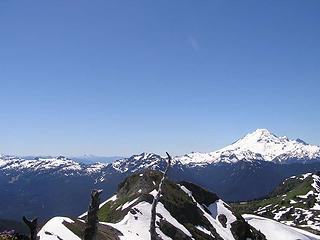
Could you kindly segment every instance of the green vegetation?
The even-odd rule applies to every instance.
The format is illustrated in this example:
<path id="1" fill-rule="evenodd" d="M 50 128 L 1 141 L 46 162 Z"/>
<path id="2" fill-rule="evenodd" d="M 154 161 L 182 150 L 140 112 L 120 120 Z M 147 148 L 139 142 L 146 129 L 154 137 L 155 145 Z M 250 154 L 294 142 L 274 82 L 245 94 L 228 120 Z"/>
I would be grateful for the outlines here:
<path id="1" fill-rule="evenodd" d="M 192 200 L 179 186 L 168 181 L 165 181 L 163 187 L 163 194 L 160 199 L 160 202 L 164 204 L 165 208 L 170 212 L 172 216 L 182 223 L 190 223 L 195 224 L 201 222 L 201 215 L 197 214 L 198 210 L 197 206 Z"/>
<path id="2" fill-rule="evenodd" d="M 310 174 L 307 176 L 298 176 L 287 179 L 280 185 L 265 199 L 250 201 L 249 202 L 235 203 L 231 204 L 234 210 L 241 214 L 248 213 L 256 214 L 285 223 L 290 222 L 293 226 L 301 228 L 316 234 L 320 234 L 320 231 L 315 227 L 319 222 L 318 218 L 320 211 L 312 209 L 316 203 L 316 200 L 320 193 L 312 186 L 315 180 L 315 174 Z M 302 198 L 298 196 L 305 196 Z M 310 191 L 312 192 L 307 195 Z"/>
<path id="3" fill-rule="evenodd" d="M 125 196 L 120 198 L 115 201 L 110 201 L 103 205 L 100 209 L 98 213 L 99 222 L 100 221 L 105 222 L 109 222 L 114 223 L 118 222 L 125 216 L 127 212 L 123 212 L 121 209 L 121 206 L 127 202 L 129 202 L 133 200 L 137 197 L 139 197 L 139 193 L 135 195 L 130 196 Z"/>
<path id="4" fill-rule="evenodd" d="M 265 199 L 246 202 L 239 203 L 235 203 L 231 204 L 234 210 L 241 214 L 248 213 L 253 213 L 260 208 L 270 205 L 274 208 L 274 207 L 278 208 L 285 207 L 287 208 L 292 206 L 300 208 L 304 208 L 308 207 L 305 202 L 298 198 L 297 196 L 304 195 L 313 189 L 311 185 L 313 182 L 312 176 L 308 176 L 306 179 L 302 180 L 298 177 L 294 178 L 290 178 L 280 185 Z M 272 217 L 272 213 L 266 212 L 263 216 Z M 314 204 L 314 201 L 310 200 L 308 205 Z"/>
<path id="5" fill-rule="evenodd" d="M 63 224 L 76 235 L 80 238 L 82 239 L 83 237 L 83 233 L 85 228 L 85 224 L 77 220 L 73 219 L 74 223 L 71 223 L 64 221 Z"/>

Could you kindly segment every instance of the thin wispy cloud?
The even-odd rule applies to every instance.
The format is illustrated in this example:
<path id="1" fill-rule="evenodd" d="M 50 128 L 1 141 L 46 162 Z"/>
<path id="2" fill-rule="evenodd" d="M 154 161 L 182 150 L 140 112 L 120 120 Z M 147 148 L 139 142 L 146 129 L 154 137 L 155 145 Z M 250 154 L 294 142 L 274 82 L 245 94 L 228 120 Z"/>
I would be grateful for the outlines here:
<path id="1" fill-rule="evenodd" d="M 200 45 L 197 39 L 193 36 L 188 36 L 187 41 L 190 46 L 196 51 L 199 51 L 200 49 Z"/>

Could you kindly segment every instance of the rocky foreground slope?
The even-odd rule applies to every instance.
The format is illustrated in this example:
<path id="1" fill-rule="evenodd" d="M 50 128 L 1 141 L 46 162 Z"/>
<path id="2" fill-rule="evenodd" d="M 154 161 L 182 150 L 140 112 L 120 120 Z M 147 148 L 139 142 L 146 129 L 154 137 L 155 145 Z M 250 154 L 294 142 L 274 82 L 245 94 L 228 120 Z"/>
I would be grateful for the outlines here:
<path id="1" fill-rule="evenodd" d="M 215 194 L 189 182 L 182 182 L 178 184 L 167 180 L 164 185 L 163 192 L 157 207 L 156 231 L 161 239 L 192 240 L 190 239 L 201 240 L 210 239 L 229 240 L 262 240 L 267 239 L 271 240 L 284 239 L 290 240 L 297 239 L 305 240 L 316 239 L 320 239 L 320 237 L 298 229 L 292 228 L 268 219 L 251 215 L 246 215 L 242 216 L 237 213 L 227 204 Z M 120 184 L 117 193 L 112 197 L 100 205 L 99 215 L 98 239 L 142 240 L 146 239 L 150 239 L 149 232 L 151 205 L 153 197 L 156 193 L 162 174 L 156 171 L 147 170 L 142 173 L 133 174 Z M 76 219 L 60 217 L 56 217 L 48 221 L 44 226 L 39 233 L 40 240 L 77 240 L 81 239 L 85 224 L 86 212 Z"/>

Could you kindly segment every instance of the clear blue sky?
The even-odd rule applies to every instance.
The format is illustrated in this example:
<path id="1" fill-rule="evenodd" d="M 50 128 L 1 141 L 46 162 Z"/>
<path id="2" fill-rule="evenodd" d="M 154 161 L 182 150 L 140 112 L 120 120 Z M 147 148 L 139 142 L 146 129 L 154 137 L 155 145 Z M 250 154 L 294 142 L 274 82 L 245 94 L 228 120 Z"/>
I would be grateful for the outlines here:
<path id="1" fill-rule="evenodd" d="M 267 128 L 276 134 L 302 138 L 308 142 L 320 145 L 320 0 L 233 1 L 215 0 L 193 1 L 178 0 L 144 1 L 35 0 L 31 1 L 1 0 L 0 8 L 0 152 L 14 154 L 61 154 L 70 155 L 88 153 L 102 155 L 128 155 L 145 151 L 161 153 L 168 151 L 175 155 L 195 151 L 210 151 L 226 145 L 256 128 Z"/>

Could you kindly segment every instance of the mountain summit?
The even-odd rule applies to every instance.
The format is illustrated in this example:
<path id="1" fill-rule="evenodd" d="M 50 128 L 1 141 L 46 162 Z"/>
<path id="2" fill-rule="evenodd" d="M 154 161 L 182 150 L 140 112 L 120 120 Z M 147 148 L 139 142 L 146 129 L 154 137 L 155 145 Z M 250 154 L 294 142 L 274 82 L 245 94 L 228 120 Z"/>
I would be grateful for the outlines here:
<path id="1" fill-rule="evenodd" d="M 217 163 L 233 163 L 241 160 L 248 161 L 257 160 L 270 161 L 280 163 L 287 163 L 301 161 L 303 162 L 320 160 L 320 147 L 318 146 L 308 144 L 301 139 L 291 140 L 287 137 L 279 137 L 272 133 L 266 129 L 258 129 L 253 132 L 248 134 L 234 143 L 228 146 L 216 151 L 208 153 L 192 153 L 176 158 L 181 162 L 187 164 L 193 163 L 194 164 Z"/>

